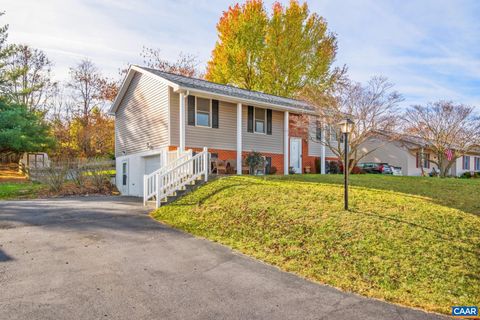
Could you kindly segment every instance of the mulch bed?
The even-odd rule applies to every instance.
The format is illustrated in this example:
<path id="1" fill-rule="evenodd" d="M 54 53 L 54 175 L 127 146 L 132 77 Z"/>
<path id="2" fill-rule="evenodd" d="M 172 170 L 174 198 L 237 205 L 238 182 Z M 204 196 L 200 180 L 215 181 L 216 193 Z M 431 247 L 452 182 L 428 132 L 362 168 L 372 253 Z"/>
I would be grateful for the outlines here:
<path id="1" fill-rule="evenodd" d="M 120 194 L 117 189 L 113 186 L 109 184 L 104 186 L 100 189 L 90 183 L 86 183 L 85 185 L 81 187 L 72 182 L 66 182 L 58 192 L 52 191 L 47 188 L 39 192 L 39 197 L 44 198 L 58 197 L 79 196 L 97 196 L 104 195 L 102 196 L 116 195 Z"/>

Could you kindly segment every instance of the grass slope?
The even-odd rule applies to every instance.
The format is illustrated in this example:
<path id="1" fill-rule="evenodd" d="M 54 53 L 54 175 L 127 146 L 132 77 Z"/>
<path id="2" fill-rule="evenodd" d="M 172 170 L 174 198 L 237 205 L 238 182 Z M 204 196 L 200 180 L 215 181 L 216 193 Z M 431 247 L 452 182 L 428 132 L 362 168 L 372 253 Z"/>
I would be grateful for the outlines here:
<path id="1" fill-rule="evenodd" d="M 228 177 L 211 182 L 172 204 L 159 209 L 151 214 L 157 219 L 196 235 L 216 241 L 289 271 L 319 282 L 364 295 L 427 310 L 448 313 L 452 305 L 477 305 L 480 301 L 480 224 L 478 205 L 480 181 L 422 179 L 363 175 L 352 177 L 351 200 L 352 212 L 343 211 L 341 176 L 308 175 L 283 178 Z"/>
<path id="2" fill-rule="evenodd" d="M 23 183 L 0 182 L 0 200 L 5 200 L 22 199 L 33 198 L 37 196 L 44 186 L 40 184 L 27 182 Z"/>

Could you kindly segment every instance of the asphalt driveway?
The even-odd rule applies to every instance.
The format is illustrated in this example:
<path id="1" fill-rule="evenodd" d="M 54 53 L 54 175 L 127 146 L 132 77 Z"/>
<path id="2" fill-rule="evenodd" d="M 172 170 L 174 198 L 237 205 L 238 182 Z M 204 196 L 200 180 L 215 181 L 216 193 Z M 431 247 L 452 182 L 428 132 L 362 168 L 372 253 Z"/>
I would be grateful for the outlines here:
<path id="1" fill-rule="evenodd" d="M 0 201 L 0 318 L 7 319 L 223 319 L 439 319 L 443 317 L 345 293 L 329 287 L 316 284 L 231 251 L 226 247 L 193 237 L 158 223 L 148 217 L 146 210 L 137 199 L 118 197 L 90 197 L 24 201 Z"/>

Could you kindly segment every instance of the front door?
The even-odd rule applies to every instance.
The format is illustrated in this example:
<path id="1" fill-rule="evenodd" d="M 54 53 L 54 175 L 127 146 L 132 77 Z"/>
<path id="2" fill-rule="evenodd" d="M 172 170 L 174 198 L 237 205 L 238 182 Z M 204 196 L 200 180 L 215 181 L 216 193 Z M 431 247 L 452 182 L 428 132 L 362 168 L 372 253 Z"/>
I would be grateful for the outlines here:
<path id="1" fill-rule="evenodd" d="M 296 138 L 292 137 L 291 139 L 290 137 L 290 167 L 292 167 L 294 172 L 297 173 L 302 173 L 302 139 L 300 138 Z"/>
<path id="2" fill-rule="evenodd" d="M 128 162 L 129 161 L 126 160 L 122 161 L 121 174 L 121 191 L 122 195 L 128 195 Z"/>

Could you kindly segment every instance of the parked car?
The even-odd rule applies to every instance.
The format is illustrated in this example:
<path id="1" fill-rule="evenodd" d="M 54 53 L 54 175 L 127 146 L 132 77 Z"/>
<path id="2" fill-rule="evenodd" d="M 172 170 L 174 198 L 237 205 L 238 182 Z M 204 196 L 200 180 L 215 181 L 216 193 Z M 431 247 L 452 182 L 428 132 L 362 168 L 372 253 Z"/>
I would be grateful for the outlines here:
<path id="1" fill-rule="evenodd" d="M 358 164 L 358 167 L 367 173 L 382 174 L 391 174 L 393 173 L 392 168 L 388 163 L 378 163 L 368 162 L 366 163 L 362 163 Z"/>
<path id="2" fill-rule="evenodd" d="M 400 176 L 404 175 L 402 173 L 402 169 L 401 167 L 391 166 L 392 170 L 392 174 L 396 176 Z"/>

